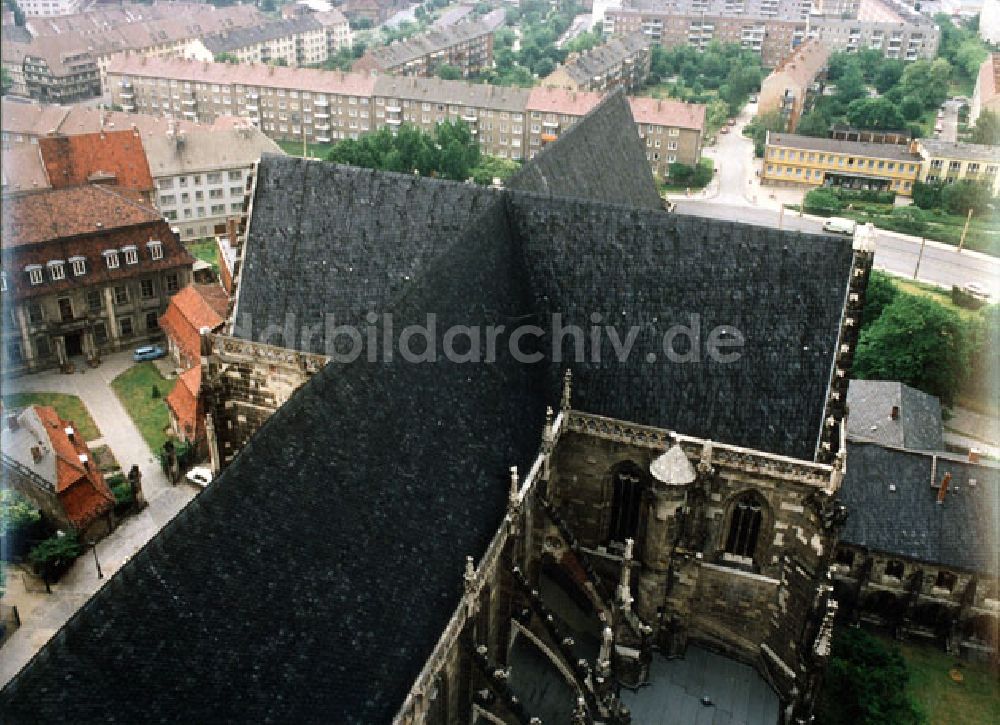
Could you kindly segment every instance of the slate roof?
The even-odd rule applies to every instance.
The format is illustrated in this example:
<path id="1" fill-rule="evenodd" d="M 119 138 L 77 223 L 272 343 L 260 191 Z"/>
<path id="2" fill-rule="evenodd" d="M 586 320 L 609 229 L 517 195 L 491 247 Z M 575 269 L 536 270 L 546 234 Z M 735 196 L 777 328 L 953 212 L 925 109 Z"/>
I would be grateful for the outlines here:
<path id="1" fill-rule="evenodd" d="M 244 126 L 240 128 L 214 130 L 204 129 L 185 132 L 179 135 L 170 136 L 165 134 L 148 139 L 144 142 L 150 170 L 155 178 L 208 171 L 215 169 L 232 169 L 251 166 L 258 161 L 263 153 L 284 154 L 279 146 L 255 127 Z"/>
<path id="2" fill-rule="evenodd" d="M 514 190 L 529 191 L 545 195 L 590 199 L 629 204 L 649 209 L 662 209 L 662 203 L 642 147 L 637 142 L 634 123 L 624 93 L 619 90 L 606 96 L 588 115 L 586 124 L 578 122 L 562 133 L 565 142 L 548 145 L 507 182 L 507 187 Z"/>
<path id="3" fill-rule="evenodd" d="M 944 450 L 940 400 L 897 381 L 851 380 L 846 401 L 849 409 L 848 424 L 848 435 L 855 440 L 864 440 L 902 448 L 925 450 Z M 892 419 L 892 411 L 898 406 L 898 418 Z"/>
<path id="4" fill-rule="evenodd" d="M 649 42 L 643 33 L 639 32 L 611 39 L 607 42 L 567 60 L 562 67 L 569 76 L 579 84 L 589 84 L 596 76 L 601 76 L 619 67 L 628 59 L 637 57 L 648 50 Z"/>
<path id="5" fill-rule="evenodd" d="M 58 719 L 70 711 L 78 722 L 114 716 L 122 720 L 162 719 L 379 723 L 391 721 L 460 599 L 464 556 L 480 557 L 503 517 L 510 465 L 526 466 L 537 450 L 544 405 L 554 403 L 560 364 L 517 362 L 501 339 L 493 364 L 407 362 L 402 356 L 329 364 L 296 392 L 264 425 L 225 471 L 121 569 L 0 694 L 0 707 L 11 722 Z M 645 324 L 689 311 L 747 326 L 747 361 L 727 370 L 719 366 L 577 366 L 579 406 L 600 413 L 625 409 L 695 427 L 695 435 L 729 416 L 735 420 L 716 439 L 766 443 L 763 448 L 812 457 L 851 257 L 849 240 L 810 237 L 632 207 L 647 200 L 641 183 L 623 185 L 637 193 L 630 207 L 338 167 L 287 157 L 265 156 L 260 166 L 237 310 L 280 325 L 288 311 L 311 319 L 329 310 L 355 321 L 369 310 L 391 312 L 396 330 L 437 317 L 432 349 L 440 351 L 448 328 L 546 324 L 547 312 L 558 309 L 577 321 L 595 311 Z M 604 173 L 649 173 L 644 157 L 635 168 L 590 166 Z M 598 197 L 612 188 L 585 183 L 576 192 Z"/>
<path id="6" fill-rule="evenodd" d="M 323 26 L 311 14 L 301 17 L 270 22 L 264 24 L 227 30 L 202 38 L 203 45 L 214 54 L 232 51 L 279 39 L 321 30 Z"/>
<path id="7" fill-rule="evenodd" d="M 961 570 L 998 576 L 997 552 L 1000 548 L 1000 470 L 995 465 L 973 464 L 952 455 L 910 451 L 867 443 L 849 442 L 846 474 L 838 496 L 848 509 L 848 518 L 840 541 L 886 553 Z M 944 475 L 950 471 L 952 478 L 942 504 L 936 504 L 939 485 Z"/>

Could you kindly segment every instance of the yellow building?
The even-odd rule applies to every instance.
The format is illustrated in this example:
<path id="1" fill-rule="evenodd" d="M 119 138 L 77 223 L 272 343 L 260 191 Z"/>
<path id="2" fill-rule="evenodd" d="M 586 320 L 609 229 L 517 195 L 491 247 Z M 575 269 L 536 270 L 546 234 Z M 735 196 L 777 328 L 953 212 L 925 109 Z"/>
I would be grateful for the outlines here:
<path id="1" fill-rule="evenodd" d="M 808 187 L 826 186 L 860 190 L 891 191 L 904 196 L 911 196 L 913 184 L 920 176 L 922 158 L 914 149 L 905 145 L 858 142 L 769 132 L 767 138 L 761 179 L 763 184 Z"/>
<path id="2" fill-rule="evenodd" d="M 951 183 L 964 178 L 979 181 L 989 185 L 994 196 L 1000 195 L 1000 147 L 989 145 L 949 142 L 930 139 L 915 141 L 913 145 L 922 160 L 919 180 L 929 183 L 940 182 Z"/>

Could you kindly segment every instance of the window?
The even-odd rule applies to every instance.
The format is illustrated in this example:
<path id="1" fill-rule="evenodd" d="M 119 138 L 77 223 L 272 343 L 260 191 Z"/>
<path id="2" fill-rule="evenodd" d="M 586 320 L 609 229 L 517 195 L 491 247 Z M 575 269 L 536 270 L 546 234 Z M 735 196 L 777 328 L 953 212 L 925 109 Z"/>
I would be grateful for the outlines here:
<path id="1" fill-rule="evenodd" d="M 39 265 L 30 265 L 24 269 L 29 277 L 30 284 L 37 285 L 42 283 L 43 279 L 42 267 Z"/>
<path id="2" fill-rule="evenodd" d="M 156 260 L 162 259 L 163 255 L 162 243 L 156 240 L 152 240 L 146 244 L 150 251 L 151 259 L 155 261 Z"/>
<path id="3" fill-rule="evenodd" d="M 166 275 L 166 288 L 169 293 L 174 293 L 178 291 L 179 287 L 179 282 L 177 273 L 171 273 Z"/>
<path id="4" fill-rule="evenodd" d="M 151 311 L 146 313 L 145 317 L 146 329 L 149 330 L 155 330 L 159 329 L 157 313 L 155 311 Z"/>
<path id="5" fill-rule="evenodd" d="M 26 311 L 30 324 L 36 325 L 41 324 L 44 322 L 43 310 L 41 306 L 38 302 L 29 302 L 26 306 Z"/>
<path id="6" fill-rule="evenodd" d="M 221 215 L 225 214 L 225 204 L 219 204 L 217 205 L 212 205 L 210 210 L 211 214 L 216 215 Z"/>
<path id="7" fill-rule="evenodd" d="M 209 192 L 209 199 L 219 199 L 223 198 L 224 194 L 224 190 L 220 188 L 216 189 L 211 189 Z"/>
<path id="8" fill-rule="evenodd" d="M 242 170 L 230 170 L 228 173 L 228 179 L 231 181 L 242 181 Z"/>
<path id="9" fill-rule="evenodd" d="M 41 336 L 35 339 L 35 349 L 38 357 L 48 357 L 51 352 L 48 336 Z"/>
<path id="10" fill-rule="evenodd" d="M 123 317 L 118 319 L 118 324 L 120 336 L 125 337 L 131 337 L 133 333 L 132 317 Z"/>
<path id="11" fill-rule="evenodd" d="M 213 172 L 206 175 L 206 180 L 208 184 L 221 183 L 222 181 L 222 176 L 221 172 Z"/>
<path id="12" fill-rule="evenodd" d="M 140 281 L 141 293 L 141 297 L 144 299 L 148 299 L 154 297 L 154 285 L 153 280 L 149 279 L 145 279 Z"/>
<path id="13" fill-rule="evenodd" d="M 84 257 L 73 257 L 69 260 L 72 266 L 72 271 L 75 276 L 83 276 L 86 272 L 86 261 Z"/>
<path id="14" fill-rule="evenodd" d="M 127 304 L 129 300 L 128 290 L 127 286 L 116 286 L 114 289 L 114 293 L 115 303 L 119 305 Z"/>
<path id="15" fill-rule="evenodd" d="M 107 327 L 103 321 L 98 321 L 94 323 L 93 329 L 94 339 L 97 344 L 102 344 L 108 341 Z"/>
<path id="16" fill-rule="evenodd" d="M 6 349 L 8 362 L 12 364 L 21 364 L 23 361 L 23 352 L 20 342 L 15 341 L 8 344 Z"/>
<path id="17" fill-rule="evenodd" d="M 109 250 L 104 252 L 106 263 L 108 269 L 115 269 L 119 267 L 118 251 L 114 250 Z"/>
<path id="18" fill-rule="evenodd" d="M 58 306 L 59 308 L 61 321 L 66 322 L 71 322 L 74 318 L 71 300 L 67 297 L 62 297 L 58 299 Z"/>
<path id="19" fill-rule="evenodd" d="M 56 281 L 65 279 L 65 266 L 63 261 L 52 261 L 48 263 L 49 270 L 53 281 Z"/>
<path id="20" fill-rule="evenodd" d="M 893 577 L 900 580 L 904 574 L 904 566 L 903 562 L 896 560 L 886 562 L 885 571 L 886 576 Z"/>
<path id="21" fill-rule="evenodd" d="M 243 188 L 239 186 L 234 186 L 229 189 L 230 196 L 235 197 L 243 197 Z"/>
<path id="22" fill-rule="evenodd" d="M 752 492 L 741 495 L 737 498 L 732 506 L 729 527 L 725 547 L 725 552 L 732 555 L 752 560 L 755 554 L 763 519 L 763 502 L 757 494 Z"/>
<path id="23" fill-rule="evenodd" d="M 957 578 L 955 574 L 943 570 L 939 571 L 935 583 L 935 587 L 938 588 L 944 589 L 950 592 L 953 591 L 954 587 L 957 582 Z"/>
<path id="24" fill-rule="evenodd" d="M 638 535 L 644 479 L 644 474 L 637 464 L 626 462 L 612 470 L 612 504 L 608 535 L 609 543 L 621 545 L 629 538 L 636 539 Z"/>
<path id="25" fill-rule="evenodd" d="M 102 296 L 100 290 L 87 290 L 86 296 L 88 309 L 91 312 L 99 313 L 102 308 Z"/>

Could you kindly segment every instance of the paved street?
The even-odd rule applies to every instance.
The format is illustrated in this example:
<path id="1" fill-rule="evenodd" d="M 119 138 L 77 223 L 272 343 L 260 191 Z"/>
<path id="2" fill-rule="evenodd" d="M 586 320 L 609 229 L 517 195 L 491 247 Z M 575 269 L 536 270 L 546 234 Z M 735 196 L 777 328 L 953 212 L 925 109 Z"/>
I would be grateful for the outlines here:
<path id="1" fill-rule="evenodd" d="M 32 592 L 25 588 L 20 569 L 8 569 L 8 590 L 2 601 L 18 607 L 23 624 L 0 650 L 0 686 L 6 683 L 82 604 L 88 600 L 130 556 L 136 552 L 180 510 L 198 492 L 187 484 L 170 485 L 156 460 L 111 389 L 109 382 L 132 364 L 129 352 L 107 356 L 101 366 L 95 369 L 78 366 L 79 372 L 70 375 L 48 372 L 4 381 L 4 393 L 26 391 L 67 393 L 80 396 L 101 432 L 102 442 L 110 447 L 118 462 L 126 472 L 134 464 L 138 464 L 143 475 L 142 488 L 149 505 L 140 514 L 128 518 L 95 548 L 105 577 L 98 580 L 93 555 L 89 552 L 79 558 L 60 581 L 52 586 L 52 594 L 35 591 L 38 583 L 28 579 Z"/>
<path id="2" fill-rule="evenodd" d="M 958 114 L 961 103 L 949 100 L 945 102 L 944 115 L 940 120 L 942 129 L 938 136 L 941 141 L 954 142 L 958 141 Z"/>
<path id="3" fill-rule="evenodd" d="M 742 135 L 741 130 L 757 110 L 752 104 L 745 108 L 736 125 L 729 134 L 720 134 L 718 144 L 705 150 L 705 155 L 712 158 L 718 171 L 715 179 L 706 191 L 691 196 L 673 195 L 679 213 L 693 214 L 812 233 L 821 233 L 822 219 L 792 212 L 782 212 L 782 204 L 801 202 L 803 190 L 767 186 L 760 187 L 756 173 L 760 163 L 753 158 L 752 141 Z M 1000 259 L 966 250 L 959 253 L 954 246 L 927 240 L 917 275 L 919 280 L 944 287 L 976 281 L 990 289 L 995 297 L 1000 297 Z M 921 243 L 919 238 L 878 229 L 875 267 L 912 279 L 917 268 Z"/>

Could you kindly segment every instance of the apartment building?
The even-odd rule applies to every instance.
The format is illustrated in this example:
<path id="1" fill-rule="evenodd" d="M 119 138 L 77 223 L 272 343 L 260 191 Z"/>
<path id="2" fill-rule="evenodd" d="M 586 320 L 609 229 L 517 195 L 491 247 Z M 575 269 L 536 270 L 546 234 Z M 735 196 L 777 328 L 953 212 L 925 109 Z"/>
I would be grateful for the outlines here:
<path id="1" fill-rule="evenodd" d="M 280 147 L 256 128 L 246 127 L 221 131 L 202 130 L 190 132 L 182 130 L 148 139 L 145 143 L 146 154 L 156 190 L 155 203 L 165 218 L 179 234 L 183 242 L 225 233 L 227 219 L 242 216 L 247 186 L 253 167 L 264 153 L 284 154 Z"/>
<path id="2" fill-rule="evenodd" d="M 51 103 L 71 103 L 101 95 L 100 75 L 95 55 L 88 47 L 86 39 L 77 33 L 64 36 L 47 36 L 26 40 L 22 37 L 11 39 L 5 38 L 0 51 L 3 67 L 12 79 L 11 94 L 28 97 Z"/>
<path id="3" fill-rule="evenodd" d="M 639 136 L 646 148 L 646 155 L 654 175 L 662 180 L 668 176 L 670 163 L 697 164 L 701 155 L 706 108 L 701 105 L 641 97 L 631 97 L 629 103 Z M 528 119 L 527 158 L 533 158 L 546 144 L 551 143 L 598 104 L 603 96 L 595 92 L 581 92 L 555 88 L 537 87 L 531 90 L 526 107 Z"/>
<path id="4" fill-rule="evenodd" d="M 929 183 L 941 182 L 950 183 L 965 179 L 981 182 L 989 186 L 994 196 L 1000 195 L 1000 147 L 989 145 L 941 141 L 936 139 L 921 139 L 913 142 L 912 148 L 921 160 L 920 169 L 920 180 Z"/>
<path id="5" fill-rule="evenodd" d="M 969 124 L 974 125 L 984 109 L 1000 115 L 1000 53 L 991 53 L 981 64 L 977 78 L 971 103 L 969 118 Z"/>
<path id="6" fill-rule="evenodd" d="M 100 184 L 4 196 L 2 263 L 0 282 L 4 308 L 3 359 L 5 373 L 28 372 L 58 366 L 98 364 L 103 354 L 139 344 L 159 336 L 158 319 L 165 310 L 170 296 L 190 283 L 192 259 L 155 208 L 145 205 L 136 193 Z"/>
<path id="7" fill-rule="evenodd" d="M 886 58 L 906 60 L 932 59 L 936 56 L 940 37 L 939 29 L 934 21 L 900 4 L 891 4 L 886 0 L 862 0 L 857 18 L 847 19 L 836 16 L 824 16 L 813 18 L 810 25 L 811 31 L 832 51 L 845 51 L 849 52 L 870 49 L 882 51 Z"/>
<path id="8" fill-rule="evenodd" d="M 804 111 L 808 96 L 825 67 L 830 52 L 821 42 L 810 38 L 791 55 L 786 58 L 763 80 L 759 97 L 758 114 L 778 112 L 786 122 L 785 126 L 790 132 L 794 130 Z"/>
<path id="9" fill-rule="evenodd" d="M 774 185 L 808 187 L 826 186 L 862 190 L 891 191 L 903 196 L 911 196 L 913 183 L 921 178 L 922 159 L 915 149 L 905 145 L 871 143 L 812 137 L 772 132 L 767 136 L 761 183 Z"/>
<path id="10" fill-rule="evenodd" d="M 404 0 L 346 0 L 339 8 L 350 21 L 368 20 L 375 26 L 383 23 L 398 11 L 406 9 L 409 4 Z"/>
<path id="11" fill-rule="evenodd" d="M 325 63 L 329 54 L 326 28 L 312 16 L 307 16 L 273 22 L 258 26 L 228 30 L 194 41 L 193 44 L 200 44 L 214 59 L 223 54 L 233 57 L 242 63 L 274 63 L 293 67 Z M 198 58 L 197 52 L 193 47 L 188 50 Z"/>
<path id="12" fill-rule="evenodd" d="M 493 34 L 505 21 L 504 9 L 491 12 L 479 19 L 437 29 L 380 47 L 370 48 L 351 67 L 355 72 L 368 73 L 374 72 L 424 77 L 434 76 L 438 68 L 446 65 L 458 68 L 465 78 L 490 67 L 493 61 Z"/>
<path id="13" fill-rule="evenodd" d="M 339 9 L 334 8 L 332 10 L 314 13 L 312 17 L 323 26 L 326 39 L 328 56 L 334 55 L 343 48 L 351 48 L 353 44 L 353 37 L 348 20 Z"/>
<path id="14" fill-rule="evenodd" d="M 77 13 L 83 3 L 82 0 L 19 0 L 18 5 L 27 17 L 42 16 L 62 16 Z"/>
<path id="15" fill-rule="evenodd" d="M 212 124 L 222 113 L 243 116 L 271 138 L 324 144 L 357 137 L 383 127 L 396 127 L 406 121 L 430 132 L 438 121 L 461 120 L 468 122 L 486 154 L 523 160 L 596 105 L 603 94 L 550 88 L 521 89 L 431 78 L 334 72 L 309 69 L 194 62 L 189 60 L 125 58 L 110 67 L 109 80 L 113 101 L 130 110 Z M 697 163 L 702 149 L 705 107 L 668 100 L 631 98 L 632 111 L 639 125 L 654 129 L 649 145 L 649 161 L 656 174 L 665 176 L 669 162 Z M 528 112 L 540 115 L 529 124 Z M 543 125 L 542 115 L 553 125 Z"/>
<path id="16" fill-rule="evenodd" d="M 650 58 L 649 41 L 643 33 L 633 33 L 620 37 L 614 37 L 604 44 L 579 54 L 572 54 L 558 67 L 542 81 L 543 85 L 579 91 L 610 91 L 620 87 L 630 91 L 639 91 L 650 71 Z"/>

